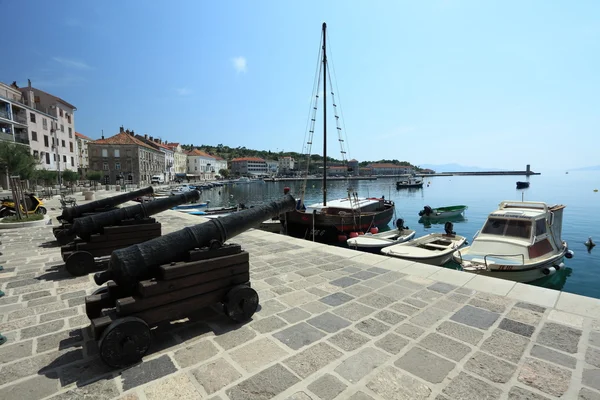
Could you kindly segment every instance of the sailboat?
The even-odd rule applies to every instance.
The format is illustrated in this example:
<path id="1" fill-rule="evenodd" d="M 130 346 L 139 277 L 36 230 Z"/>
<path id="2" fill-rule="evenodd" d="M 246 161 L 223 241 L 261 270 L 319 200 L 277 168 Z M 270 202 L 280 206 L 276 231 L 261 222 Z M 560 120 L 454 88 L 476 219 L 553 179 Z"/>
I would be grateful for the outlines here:
<path id="1" fill-rule="evenodd" d="M 284 231 L 289 235 L 326 243 L 341 242 L 346 242 L 349 234 L 353 232 L 362 233 L 387 227 L 394 214 L 395 206 L 393 202 L 383 197 L 360 198 L 356 192 L 349 188 L 347 197 L 328 201 L 327 193 L 327 79 L 331 79 L 328 73 L 328 64 L 326 47 L 327 31 L 327 25 L 323 22 L 322 29 L 322 45 L 320 55 L 323 85 L 322 93 L 323 99 L 323 190 L 323 202 L 305 205 L 304 200 L 307 178 L 309 174 L 308 166 L 310 159 L 312 141 L 321 81 L 321 71 L 317 71 L 314 101 L 307 145 L 307 169 L 300 199 L 298 200 L 296 209 L 281 216 Z M 343 161 L 347 162 L 343 144 L 333 89 L 330 81 L 332 99 Z"/>

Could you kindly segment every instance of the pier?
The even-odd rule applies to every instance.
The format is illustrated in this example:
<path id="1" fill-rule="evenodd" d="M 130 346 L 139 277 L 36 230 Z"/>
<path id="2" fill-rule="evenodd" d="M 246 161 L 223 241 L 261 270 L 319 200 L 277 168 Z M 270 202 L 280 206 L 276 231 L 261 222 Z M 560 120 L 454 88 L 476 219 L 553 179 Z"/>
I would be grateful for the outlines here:
<path id="1" fill-rule="evenodd" d="M 124 370 L 108 370 L 99 359 L 96 344 L 89 334 L 84 298 L 98 288 L 91 275 L 75 278 L 65 272 L 59 248 L 54 246 L 51 226 L 2 230 L 0 288 L 6 295 L 0 298 L 0 332 L 9 340 L 0 347 L 0 396 L 3 400 L 95 398 L 129 400 L 170 398 L 189 399 L 362 399 L 383 400 L 399 398 L 414 399 L 592 399 L 600 397 L 600 300 L 573 294 L 321 244 L 257 230 L 246 231 L 233 240 L 250 253 L 251 285 L 260 295 L 260 309 L 248 324 L 233 324 L 217 309 L 200 310 L 196 316 L 161 326 L 153 332 L 155 345 L 141 363 Z M 168 233 L 204 219 L 170 210 L 155 215 Z M 50 217 L 58 216 L 58 199 L 47 200 Z M 100 190 L 98 197 L 114 195 Z"/>

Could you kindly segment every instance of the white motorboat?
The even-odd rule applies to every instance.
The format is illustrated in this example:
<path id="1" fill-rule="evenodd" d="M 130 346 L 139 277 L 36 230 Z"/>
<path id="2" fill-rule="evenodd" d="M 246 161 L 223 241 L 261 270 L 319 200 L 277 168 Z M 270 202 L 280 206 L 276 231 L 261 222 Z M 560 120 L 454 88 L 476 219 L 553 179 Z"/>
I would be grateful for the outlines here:
<path id="1" fill-rule="evenodd" d="M 464 271 L 520 282 L 530 282 L 553 274 L 565 266 L 562 262 L 563 257 L 571 258 L 574 253 L 568 249 L 567 243 L 561 239 L 562 224 L 564 205 L 556 205 L 550 206 L 543 202 L 502 201 L 497 210 L 490 213 L 482 229 L 475 237 L 471 245 L 453 253 L 453 259 L 462 266 Z"/>
<path id="2" fill-rule="evenodd" d="M 377 233 L 368 233 L 355 237 L 349 238 L 347 241 L 348 246 L 355 249 L 365 251 L 372 251 L 379 252 L 382 248 L 396 244 L 405 242 L 413 239 L 416 233 L 414 230 L 408 229 L 408 227 L 404 227 L 404 219 L 397 219 L 396 224 L 397 228 L 389 231 Z"/>
<path id="3" fill-rule="evenodd" d="M 452 259 L 452 253 L 466 242 L 466 238 L 455 234 L 452 230 L 452 223 L 446 223 L 446 233 L 432 233 L 415 239 L 410 241 L 385 247 L 381 249 L 381 253 L 389 256 L 428 264 L 432 265 L 441 266 Z"/>

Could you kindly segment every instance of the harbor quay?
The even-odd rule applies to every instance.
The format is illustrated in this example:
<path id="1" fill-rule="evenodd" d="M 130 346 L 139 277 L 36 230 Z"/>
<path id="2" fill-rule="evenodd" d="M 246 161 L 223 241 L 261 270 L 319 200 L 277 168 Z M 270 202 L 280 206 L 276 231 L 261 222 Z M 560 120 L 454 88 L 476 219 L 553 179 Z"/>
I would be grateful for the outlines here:
<path id="1" fill-rule="evenodd" d="M 58 199 L 46 200 L 53 225 L 0 230 L 1 253 L 0 289 L 6 294 L 0 298 L 0 333 L 8 339 L 0 348 L 0 400 L 119 399 L 123 400 L 186 399 L 286 399 L 295 400 L 340 399 L 363 400 L 418 399 L 600 399 L 600 300 L 533 286 L 336 247 L 252 229 L 231 239 L 250 254 L 250 283 L 260 296 L 259 308 L 250 321 L 242 324 L 232 323 L 217 306 L 198 311 L 187 318 L 162 324 L 152 330 L 152 347 L 142 362 L 124 369 L 112 369 L 102 363 L 85 314 L 85 296 L 98 289 L 92 274 L 76 278 L 67 273 L 51 229 L 60 212 Z M 203 222 L 203 218 L 169 210 L 156 215 L 164 234 Z M 96 197 L 115 195 L 108 191 L 98 191 Z"/>

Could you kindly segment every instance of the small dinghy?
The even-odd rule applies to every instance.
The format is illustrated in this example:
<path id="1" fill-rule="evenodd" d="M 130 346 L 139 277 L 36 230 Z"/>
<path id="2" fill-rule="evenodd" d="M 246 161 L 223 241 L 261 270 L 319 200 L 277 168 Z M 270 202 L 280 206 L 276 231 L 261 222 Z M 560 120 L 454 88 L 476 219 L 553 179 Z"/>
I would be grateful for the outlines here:
<path id="1" fill-rule="evenodd" d="M 459 205 L 433 208 L 427 205 L 417 214 L 424 218 L 435 219 L 452 218 L 462 216 L 464 212 L 468 207 L 465 205 Z"/>
<path id="2" fill-rule="evenodd" d="M 452 230 L 453 226 L 450 221 L 445 224 L 445 233 L 432 233 L 404 243 L 397 244 L 381 249 L 381 253 L 389 256 L 437 266 L 441 266 L 446 263 L 452 258 L 452 254 L 466 242 L 466 238 L 455 234 Z"/>
<path id="3" fill-rule="evenodd" d="M 203 203 L 194 203 L 177 206 L 173 208 L 173 210 L 178 211 L 183 211 L 192 209 L 196 209 L 208 206 L 206 202 Z"/>
<path id="4" fill-rule="evenodd" d="M 397 228 L 389 231 L 378 233 L 367 233 L 363 235 L 351 238 L 347 240 L 348 247 L 364 251 L 372 251 L 379 252 L 382 248 L 396 244 L 405 242 L 413 239 L 415 235 L 415 231 L 404 226 L 404 220 L 399 218 L 396 222 Z"/>

